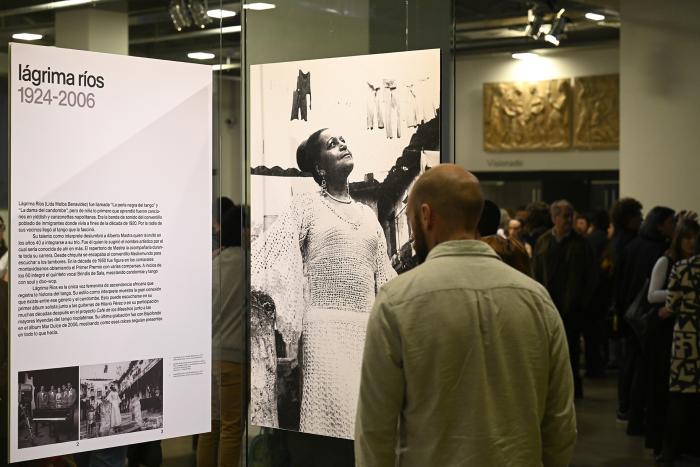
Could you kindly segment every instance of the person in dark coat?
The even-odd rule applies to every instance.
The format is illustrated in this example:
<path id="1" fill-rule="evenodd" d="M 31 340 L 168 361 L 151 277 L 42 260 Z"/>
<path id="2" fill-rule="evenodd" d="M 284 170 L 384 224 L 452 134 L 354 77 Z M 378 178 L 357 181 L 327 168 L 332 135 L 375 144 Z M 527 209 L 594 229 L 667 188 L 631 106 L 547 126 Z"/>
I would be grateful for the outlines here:
<path id="1" fill-rule="evenodd" d="M 610 264 L 607 257 L 608 246 L 609 242 L 608 231 L 610 220 L 609 214 L 603 210 L 594 215 L 592 221 L 592 232 L 586 236 L 594 250 L 598 268 L 598 279 L 596 288 L 594 292 L 590 308 L 587 312 L 583 324 L 583 334 L 585 345 L 585 354 L 586 376 L 592 378 L 598 378 L 604 376 L 604 362 L 603 353 L 605 316 L 608 310 L 610 300 L 611 278 L 609 274 L 610 270 Z"/>
<path id="2" fill-rule="evenodd" d="M 657 206 L 651 209 L 645 219 L 638 236 L 625 247 L 616 266 L 618 275 L 614 293 L 617 311 L 625 313 L 650 276 L 656 262 L 668 248 L 674 229 L 674 212 L 671 208 Z M 642 351 L 642 344 L 634 333 L 628 331 L 625 336 L 625 350 L 623 362 L 618 381 L 618 414 L 627 415 L 628 421 L 627 432 L 631 435 L 643 434 L 644 426 L 646 391 L 646 363 Z"/>
<path id="3" fill-rule="evenodd" d="M 592 247 L 588 241 L 573 229 L 573 206 L 566 199 L 552 203 L 550 210 L 553 228 L 539 237 L 533 253 L 533 277 L 547 289 L 562 318 L 566 332 L 574 380 L 575 397 L 579 398 L 583 396 L 583 387 L 579 372 L 580 338 L 584 317 L 590 306 L 597 279 L 597 261 Z"/>
<path id="4" fill-rule="evenodd" d="M 609 316 L 610 324 L 607 329 L 610 333 L 608 366 L 612 368 L 621 368 L 623 363 L 624 343 L 624 336 L 631 332 L 622 317 L 625 309 L 618 309 L 612 291 L 617 290 L 617 285 L 621 280 L 618 266 L 623 249 L 637 236 L 642 222 L 642 204 L 634 198 L 622 198 L 615 202 L 611 208 L 610 215 L 613 228 L 613 234 L 608 247 L 607 256 L 609 275 L 611 279 L 611 294 L 609 306 Z M 627 420 L 627 412 L 620 412 L 618 409 L 617 416 L 619 420 Z"/>
<path id="5" fill-rule="evenodd" d="M 540 236 L 552 228 L 549 206 L 543 202 L 532 202 L 526 207 L 527 215 L 524 224 L 524 232 L 523 239 L 524 243 L 530 245 L 530 249 L 534 250 L 536 243 Z"/>

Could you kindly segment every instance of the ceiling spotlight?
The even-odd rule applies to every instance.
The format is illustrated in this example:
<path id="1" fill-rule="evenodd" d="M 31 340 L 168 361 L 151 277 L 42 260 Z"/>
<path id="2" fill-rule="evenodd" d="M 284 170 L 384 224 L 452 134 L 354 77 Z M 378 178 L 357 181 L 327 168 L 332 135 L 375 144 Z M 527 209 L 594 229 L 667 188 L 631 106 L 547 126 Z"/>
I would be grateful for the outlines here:
<path id="1" fill-rule="evenodd" d="M 211 23 L 212 19 L 207 13 L 207 9 L 204 1 L 200 0 L 189 0 L 187 5 L 191 17 L 194 24 L 200 28 L 205 28 L 205 26 Z"/>
<path id="2" fill-rule="evenodd" d="M 540 34 L 540 29 L 544 21 L 544 15 L 542 9 L 537 6 L 534 6 L 528 10 L 528 23 L 525 30 L 525 35 L 533 38 L 534 39 L 538 39 Z"/>
<path id="3" fill-rule="evenodd" d="M 535 53 L 526 52 L 522 53 L 513 53 L 511 57 L 517 60 L 534 60 L 539 58 L 539 55 Z"/>
<path id="4" fill-rule="evenodd" d="M 234 11 L 227 10 L 221 9 L 213 9 L 207 11 L 207 15 L 210 17 L 218 19 L 228 18 L 231 17 L 236 16 L 236 12 Z"/>
<path id="5" fill-rule="evenodd" d="M 547 42 L 552 44 L 559 47 L 560 41 L 556 36 L 550 34 L 546 34 L 543 39 Z"/>
<path id="6" fill-rule="evenodd" d="M 593 21 L 601 21 L 605 20 L 605 16 L 601 14 L 590 12 L 589 12 L 585 14 L 586 18 Z"/>
<path id="7" fill-rule="evenodd" d="M 558 46 L 560 42 L 560 37 L 564 32 L 567 24 L 569 20 L 564 15 L 565 11 L 566 10 L 562 8 L 556 15 L 551 27 L 550 31 L 545 35 L 544 40 L 556 46 Z"/>
<path id="8" fill-rule="evenodd" d="M 14 39 L 28 41 L 32 41 L 39 40 L 43 38 L 43 35 L 39 34 L 29 33 L 16 33 L 12 35 L 13 40 Z"/>
<path id="9" fill-rule="evenodd" d="M 245 9 L 260 11 L 265 10 L 277 8 L 275 4 L 260 2 L 255 2 L 253 3 L 244 4 L 243 7 Z"/>
<path id="10" fill-rule="evenodd" d="M 169 8 L 168 8 L 172 22 L 177 31 L 181 31 L 183 28 L 188 27 L 192 25 L 192 21 L 190 17 L 189 12 L 184 0 L 171 0 Z"/>
<path id="11" fill-rule="evenodd" d="M 188 58 L 199 60 L 207 60 L 215 58 L 215 54 L 207 52 L 191 52 L 187 54 Z"/>

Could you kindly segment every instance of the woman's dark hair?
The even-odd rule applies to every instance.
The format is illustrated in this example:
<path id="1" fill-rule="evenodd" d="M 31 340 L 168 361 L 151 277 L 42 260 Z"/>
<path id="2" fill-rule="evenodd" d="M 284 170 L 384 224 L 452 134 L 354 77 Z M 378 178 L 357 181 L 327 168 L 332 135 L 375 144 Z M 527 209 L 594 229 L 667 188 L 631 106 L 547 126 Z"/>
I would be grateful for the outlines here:
<path id="1" fill-rule="evenodd" d="M 484 203 L 481 216 L 477 228 L 481 237 L 482 236 L 495 235 L 497 232 L 499 227 L 501 214 L 499 207 L 492 201 L 488 200 L 484 200 Z"/>
<path id="2" fill-rule="evenodd" d="M 481 240 L 489 245 L 501 258 L 505 263 L 517 270 L 529 276 L 531 275 L 530 259 L 523 244 L 516 239 L 508 238 L 504 238 L 498 235 L 482 236 Z"/>
<path id="3" fill-rule="evenodd" d="M 607 231 L 610 224 L 610 216 L 606 210 L 601 210 L 594 213 L 591 222 L 595 230 L 600 230 Z"/>
<path id="4" fill-rule="evenodd" d="M 684 254 L 681 247 L 683 239 L 694 237 L 697 240 L 700 233 L 700 224 L 694 219 L 690 219 L 686 218 L 681 220 L 676 227 L 670 248 L 667 250 L 666 255 L 670 257 L 673 263 L 674 263 L 682 259 Z M 698 243 L 696 243 L 695 251 L 697 254 Z"/>
<path id="5" fill-rule="evenodd" d="M 624 231 L 628 229 L 629 221 L 637 215 L 641 213 L 642 208 L 642 204 L 634 198 L 623 198 L 616 201 L 611 208 L 610 215 L 616 233 Z"/>
<path id="6" fill-rule="evenodd" d="M 528 213 L 528 216 L 525 222 L 525 227 L 528 232 L 541 228 L 549 228 L 551 224 L 550 206 L 543 202 L 533 202 L 528 204 L 526 209 Z"/>
<path id="7" fill-rule="evenodd" d="M 321 146 L 321 134 L 328 128 L 322 128 L 313 133 L 298 146 L 296 154 L 297 162 L 299 169 L 304 172 L 310 173 L 313 177 L 317 184 L 321 185 L 322 178 L 315 169 L 320 157 L 322 147 Z"/>
<path id="8" fill-rule="evenodd" d="M 671 208 L 660 206 L 656 206 L 651 209 L 645 218 L 640 229 L 640 234 L 645 235 L 643 236 L 654 238 L 659 237 L 658 227 L 664 223 L 669 217 L 673 217 L 675 215 L 675 211 Z"/>
<path id="9" fill-rule="evenodd" d="M 242 219 L 241 215 L 242 211 L 240 206 L 235 205 L 222 215 L 221 224 L 221 243 L 222 247 L 241 247 L 241 231 Z"/>

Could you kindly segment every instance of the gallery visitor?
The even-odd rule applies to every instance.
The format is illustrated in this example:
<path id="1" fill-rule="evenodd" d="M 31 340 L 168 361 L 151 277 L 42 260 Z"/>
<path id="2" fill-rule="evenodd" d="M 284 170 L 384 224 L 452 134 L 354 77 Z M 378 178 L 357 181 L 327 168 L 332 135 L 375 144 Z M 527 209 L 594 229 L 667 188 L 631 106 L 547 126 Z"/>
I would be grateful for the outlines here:
<path id="1" fill-rule="evenodd" d="M 593 248 L 586 238 L 577 232 L 573 227 L 574 207 L 567 200 L 559 200 L 551 204 L 550 211 L 553 228 L 540 236 L 533 251 L 533 277 L 546 288 L 562 318 L 566 331 L 574 381 L 575 397 L 583 397 L 583 384 L 579 372 L 580 350 L 580 339 L 585 318 L 591 304 L 597 281 L 598 268 L 597 261 Z"/>
<path id="2" fill-rule="evenodd" d="M 700 373 L 694 370 L 700 367 L 700 256 L 696 250 L 695 255 L 674 265 L 669 280 L 666 304 L 675 320 L 673 331 L 673 340 L 670 365 L 669 402 L 666 426 L 664 434 L 662 452 L 658 462 L 660 467 L 672 467 L 682 444 L 685 440 L 696 445 L 698 429 L 697 417 L 700 412 Z"/>
<path id="3" fill-rule="evenodd" d="M 674 209 L 657 205 L 647 213 L 638 235 L 624 248 L 619 258 L 614 295 L 618 311 L 628 309 L 638 294 L 643 293 L 646 297 L 646 290 L 642 290 L 646 282 L 650 277 L 655 264 L 668 248 L 674 232 Z M 647 386 L 647 357 L 644 353 L 640 336 L 628 329 L 625 336 L 624 358 L 618 381 L 618 414 L 627 420 L 627 434 L 640 435 L 644 434 Z"/>
<path id="4" fill-rule="evenodd" d="M 622 285 L 622 278 L 620 262 L 624 249 L 638 234 L 643 218 L 642 211 L 643 205 L 637 200 L 629 197 L 620 199 L 614 202 L 610 210 L 610 215 L 612 227 L 612 235 L 608 247 L 607 258 L 610 264 L 611 287 L 610 308 L 609 316 L 611 323 L 609 345 L 608 366 L 612 368 L 622 368 L 624 363 L 625 337 L 632 332 L 622 318 L 626 309 L 616 303 L 616 292 Z M 627 421 L 628 402 L 619 400 L 617 412 L 617 419 L 621 421 Z M 618 386 L 618 399 L 620 390 Z"/>
<path id="5" fill-rule="evenodd" d="M 266 294 L 273 303 L 275 315 L 275 329 L 282 337 L 286 354 L 276 356 L 286 358 L 290 366 L 296 366 L 300 361 L 303 384 L 300 414 L 300 431 L 334 437 L 352 438 L 360 376 L 361 359 L 367 320 L 377 292 L 381 286 L 396 275 L 388 257 L 385 235 L 372 208 L 351 199 L 348 178 L 354 167 L 353 155 L 341 134 L 324 128 L 313 133 L 298 146 L 296 155 L 299 168 L 311 174 L 321 189 L 315 192 L 294 194 L 288 208 L 252 247 L 251 277 L 253 294 Z M 268 364 L 269 354 L 263 352 L 258 358 L 254 344 L 251 377 L 251 415 L 254 423 L 269 426 L 277 426 L 274 364 Z M 264 339 L 274 348 L 274 335 L 252 336 L 253 341 Z M 303 342 L 301 356 L 299 349 L 300 338 Z"/>
<path id="6" fill-rule="evenodd" d="M 212 263 L 212 331 L 213 357 L 212 380 L 212 419 L 211 432 L 200 434 L 197 445 L 197 466 L 202 467 L 221 465 L 237 466 L 240 458 L 241 444 L 242 416 L 244 329 L 245 323 L 244 311 L 246 295 L 244 276 L 245 254 L 241 248 L 242 238 L 242 211 L 240 206 L 233 206 L 221 214 L 219 224 L 220 250 Z M 160 397 L 160 388 L 155 388 L 156 397 Z"/>
<path id="7" fill-rule="evenodd" d="M 480 239 L 489 245 L 499 256 L 504 262 L 527 276 L 531 276 L 531 271 L 530 258 L 523 244 L 513 237 L 505 238 L 499 235 L 489 235 Z"/>
<path id="8" fill-rule="evenodd" d="M 671 309 L 664 305 L 669 295 L 668 284 L 672 268 L 676 262 L 690 258 L 696 254 L 698 235 L 700 235 L 700 226 L 697 221 L 697 215 L 693 213 L 684 213 L 679 217 L 670 248 L 657 261 L 653 267 L 646 299 L 651 304 L 648 339 L 645 343 L 645 351 L 648 368 L 647 399 L 647 406 L 645 422 L 645 447 L 652 449 L 655 455 L 660 455 L 662 446 L 668 406 L 671 351 L 675 318 Z"/>
<path id="9" fill-rule="evenodd" d="M 409 196 L 407 211 L 414 236 L 414 247 L 423 264 L 384 285 L 378 295 L 368 322 L 355 435 L 356 462 L 358 466 L 446 467 L 468 465 L 488 467 L 538 465 L 548 467 L 569 465 L 576 438 L 576 422 L 573 401 L 573 385 L 565 333 L 560 316 L 544 287 L 504 263 L 488 245 L 474 238 L 483 203 L 480 185 L 474 175 L 455 165 L 440 165 L 425 173 L 416 183 Z"/>

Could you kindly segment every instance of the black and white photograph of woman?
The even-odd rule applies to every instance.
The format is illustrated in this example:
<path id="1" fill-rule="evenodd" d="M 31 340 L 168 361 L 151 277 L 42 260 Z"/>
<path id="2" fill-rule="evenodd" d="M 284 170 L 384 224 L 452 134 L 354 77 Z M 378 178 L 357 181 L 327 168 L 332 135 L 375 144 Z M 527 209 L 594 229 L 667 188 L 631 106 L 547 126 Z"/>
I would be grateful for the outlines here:
<path id="1" fill-rule="evenodd" d="M 421 51 L 413 53 L 263 65 L 252 73 L 253 89 L 266 95 L 251 112 L 260 125 L 250 132 L 258 136 L 253 145 L 251 194 L 251 285 L 252 289 L 251 344 L 251 419 L 254 424 L 347 439 L 352 439 L 367 319 L 378 290 L 411 261 L 410 233 L 405 220 L 406 193 L 419 174 L 439 162 L 439 104 L 426 114 L 431 118 L 418 121 L 415 113 L 408 112 L 420 79 L 439 83 L 439 54 Z M 282 78 L 296 69 L 310 70 L 314 77 L 314 110 L 307 115 L 308 121 L 288 119 L 275 98 L 285 93 Z M 377 94 L 379 106 L 367 106 L 367 69 L 378 75 L 374 82 L 391 84 Z M 382 126 L 392 120 L 392 138 L 369 123 L 368 110 L 380 113 Z M 439 101 L 439 88 L 435 87 L 423 101 Z"/>

